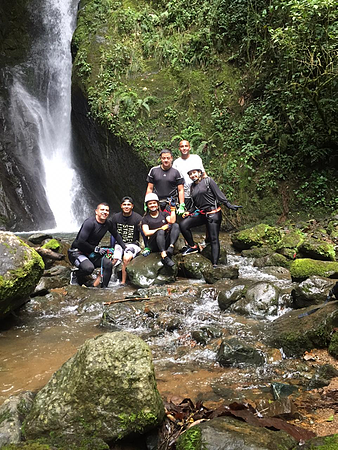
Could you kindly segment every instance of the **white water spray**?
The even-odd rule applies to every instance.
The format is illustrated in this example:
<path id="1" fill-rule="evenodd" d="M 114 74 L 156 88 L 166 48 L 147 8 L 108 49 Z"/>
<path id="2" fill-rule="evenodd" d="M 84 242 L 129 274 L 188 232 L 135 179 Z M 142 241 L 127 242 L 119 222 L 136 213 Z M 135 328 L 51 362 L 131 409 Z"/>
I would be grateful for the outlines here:
<path id="1" fill-rule="evenodd" d="M 84 195 L 80 194 L 83 188 L 72 162 L 71 109 L 71 76 L 72 64 L 70 44 L 75 25 L 76 13 L 78 0 L 45 0 L 38 11 L 33 12 L 34 22 L 39 28 L 39 36 L 34 43 L 29 60 L 25 66 L 24 70 L 17 70 L 14 76 L 14 82 L 11 94 L 13 107 L 12 112 L 12 119 L 16 124 L 16 129 L 21 131 L 24 140 L 28 138 L 27 123 L 32 134 L 29 138 L 35 139 L 40 155 L 41 177 L 46 193 L 47 200 L 55 218 L 57 231 L 69 231 L 77 229 L 79 225 L 73 213 L 75 201 L 78 210 L 79 204 L 83 203 Z"/>

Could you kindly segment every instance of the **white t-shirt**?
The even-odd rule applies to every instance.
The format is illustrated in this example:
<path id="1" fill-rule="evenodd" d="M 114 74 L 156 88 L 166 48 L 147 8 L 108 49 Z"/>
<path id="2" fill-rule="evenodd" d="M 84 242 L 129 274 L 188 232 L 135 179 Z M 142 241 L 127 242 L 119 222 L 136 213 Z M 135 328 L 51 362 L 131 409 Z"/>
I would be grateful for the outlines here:
<path id="1" fill-rule="evenodd" d="M 201 168 L 204 173 L 205 171 L 202 160 L 199 155 L 193 154 L 189 154 L 189 157 L 186 159 L 182 159 L 182 157 L 177 158 L 173 163 L 173 167 L 179 171 L 184 179 L 184 189 L 185 197 L 190 197 L 190 186 L 192 182 L 187 172 L 193 169 Z"/>

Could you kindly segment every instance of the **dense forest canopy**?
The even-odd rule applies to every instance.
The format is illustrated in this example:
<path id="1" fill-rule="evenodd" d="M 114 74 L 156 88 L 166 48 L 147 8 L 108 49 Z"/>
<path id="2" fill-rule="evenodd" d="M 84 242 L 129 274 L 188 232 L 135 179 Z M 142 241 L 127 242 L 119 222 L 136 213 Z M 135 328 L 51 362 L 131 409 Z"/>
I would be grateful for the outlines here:
<path id="1" fill-rule="evenodd" d="M 241 201 L 248 211 L 261 209 L 263 216 L 273 212 L 285 219 L 289 212 L 331 211 L 338 207 L 336 172 L 338 160 L 338 75 L 337 71 L 338 49 L 338 10 L 336 0 L 201 0 L 143 1 L 83 0 L 80 4 L 78 27 L 73 40 L 73 51 L 75 59 L 75 79 L 87 95 L 92 115 L 115 134 L 128 141 L 149 164 L 162 147 L 176 148 L 181 137 L 190 140 L 194 150 L 202 156 L 210 174 L 214 177 L 229 196 Z M 271 205 L 274 197 L 277 206 Z"/>

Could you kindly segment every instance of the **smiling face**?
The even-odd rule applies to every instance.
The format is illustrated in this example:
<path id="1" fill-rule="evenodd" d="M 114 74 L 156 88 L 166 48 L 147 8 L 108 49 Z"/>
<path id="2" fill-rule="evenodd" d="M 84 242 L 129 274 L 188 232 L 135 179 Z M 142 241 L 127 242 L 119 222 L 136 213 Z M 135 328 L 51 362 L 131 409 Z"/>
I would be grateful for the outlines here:
<path id="1" fill-rule="evenodd" d="M 159 209 L 159 205 L 157 201 L 156 200 L 152 200 L 148 202 L 147 203 L 147 207 L 150 212 L 150 213 L 155 212 Z"/>
<path id="2" fill-rule="evenodd" d="M 188 174 L 191 180 L 194 182 L 200 179 L 201 175 L 201 171 L 197 170 L 193 170 L 188 173 Z"/>
<path id="3" fill-rule="evenodd" d="M 96 209 L 95 211 L 95 215 L 97 222 L 102 223 L 104 223 L 107 219 L 109 215 L 109 205 L 99 204 Z"/>
<path id="4" fill-rule="evenodd" d="M 124 216 L 129 216 L 133 213 L 132 212 L 134 205 L 128 200 L 126 200 L 121 204 L 121 208 Z"/>
<path id="5" fill-rule="evenodd" d="M 162 153 L 160 157 L 161 161 L 161 165 L 164 170 L 168 170 L 172 166 L 173 158 L 171 154 L 172 153 Z"/>
<path id="6" fill-rule="evenodd" d="M 191 147 L 190 146 L 189 142 L 185 140 L 184 140 L 179 143 L 179 150 L 181 154 L 182 159 L 187 159 L 189 156 Z"/>

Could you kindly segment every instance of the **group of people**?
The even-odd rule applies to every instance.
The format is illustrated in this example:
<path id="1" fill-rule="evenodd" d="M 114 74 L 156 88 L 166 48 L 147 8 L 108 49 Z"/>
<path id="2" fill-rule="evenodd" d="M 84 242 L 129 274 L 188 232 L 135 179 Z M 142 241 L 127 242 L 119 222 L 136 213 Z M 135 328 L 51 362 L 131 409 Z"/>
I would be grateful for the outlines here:
<path id="1" fill-rule="evenodd" d="M 189 153 L 191 149 L 188 141 L 184 140 L 179 143 L 180 157 L 174 161 L 171 150 L 163 149 L 160 153 L 160 165 L 151 168 L 147 176 L 147 188 L 145 198 L 145 214 L 142 216 L 134 211 L 134 201 L 129 195 L 121 199 L 121 211 L 109 217 L 109 204 L 100 202 L 95 211 L 95 216 L 84 221 L 68 253 L 70 262 L 77 268 L 72 273 L 72 284 L 88 284 L 88 278 L 96 268 L 101 268 L 100 274 L 90 282 L 92 286 L 107 287 L 114 267 L 122 263 L 122 286 L 126 283 L 127 275 L 126 268 L 130 261 L 141 252 L 140 235 L 143 239 L 145 248 L 142 254 L 146 256 L 151 252 L 160 252 L 162 263 L 169 267 L 174 266 L 173 256 L 175 244 L 181 232 L 187 244 L 182 252 L 183 256 L 198 252 L 200 248 L 194 241 L 191 229 L 202 225 L 206 226 L 207 240 L 211 247 L 211 260 L 213 267 L 217 267 L 220 251 L 219 234 L 222 217 L 220 204 L 225 204 L 228 208 L 236 211 L 240 206 L 232 205 L 221 191 L 213 179 L 207 176 L 201 159 L 198 155 Z M 108 230 L 111 235 L 111 247 L 101 247 L 99 243 Z M 177 216 L 181 216 L 180 223 L 177 223 Z"/>

